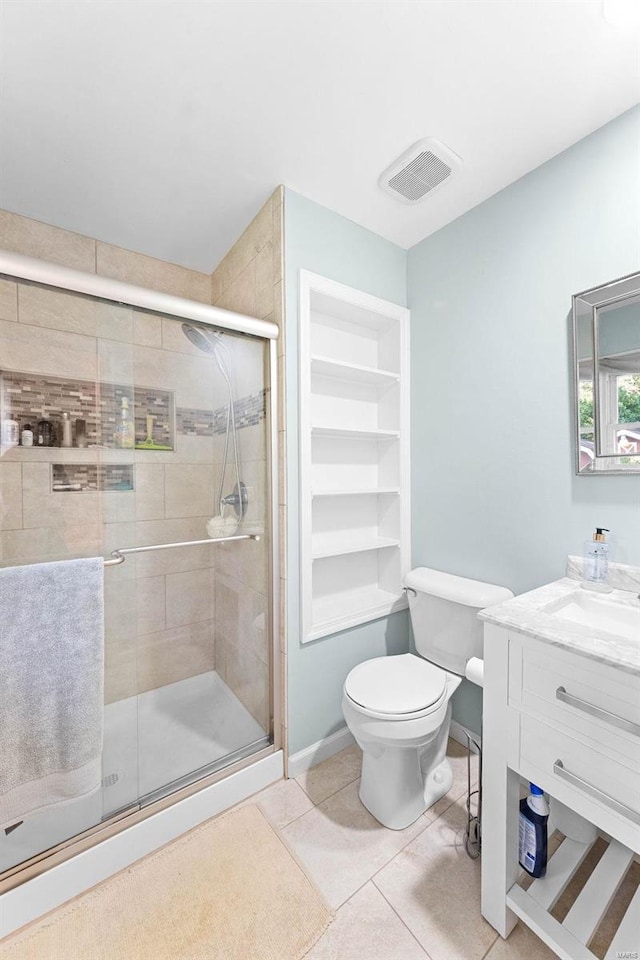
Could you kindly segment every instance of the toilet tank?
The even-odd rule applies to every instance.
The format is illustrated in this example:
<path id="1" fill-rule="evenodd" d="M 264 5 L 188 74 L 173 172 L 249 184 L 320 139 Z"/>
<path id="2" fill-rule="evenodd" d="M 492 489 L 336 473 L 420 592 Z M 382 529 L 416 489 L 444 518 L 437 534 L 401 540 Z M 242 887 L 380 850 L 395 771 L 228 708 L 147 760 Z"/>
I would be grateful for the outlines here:
<path id="1" fill-rule="evenodd" d="M 416 651 L 419 655 L 444 669 L 459 675 L 464 675 L 466 662 L 472 657 L 483 657 L 483 624 L 477 617 L 479 610 L 512 598 L 514 594 L 507 588 L 456 576 L 421 566 L 408 573 L 403 581 L 407 590 Z"/>

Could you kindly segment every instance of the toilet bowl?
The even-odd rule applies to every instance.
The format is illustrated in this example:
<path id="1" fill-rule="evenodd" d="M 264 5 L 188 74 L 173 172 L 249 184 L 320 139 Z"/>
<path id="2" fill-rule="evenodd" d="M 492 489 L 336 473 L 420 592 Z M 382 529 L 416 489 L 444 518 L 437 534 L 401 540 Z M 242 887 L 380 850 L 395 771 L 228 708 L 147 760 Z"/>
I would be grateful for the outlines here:
<path id="1" fill-rule="evenodd" d="M 412 823 L 451 788 L 453 776 L 446 752 L 451 716 L 450 697 L 462 680 L 411 653 L 369 660 L 353 669 L 345 682 L 342 705 L 346 723 L 363 752 L 360 797 L 365 807 L 385 826 L 400 830 Z M 420 695 L 417 681 L 424 680 L 424 693 Z"/>
<path id="2" fill-rule="evenodd" d="M 446 751 L 451 721 L 451 696 L 460 685 L 468 659 L 482 656 L 482 627 L 476 616 L 480 609 L 513 597 L 507 589 L 419 567 L 405 577 L 417 654 L 410 653 L 371 659 L 354 667 L 344 682 L 342 707 L 346 723 L 362 751 L 361 802 L 386 827 L 399 830 L 407 827 L 451 789 L 453 777 Z"/>

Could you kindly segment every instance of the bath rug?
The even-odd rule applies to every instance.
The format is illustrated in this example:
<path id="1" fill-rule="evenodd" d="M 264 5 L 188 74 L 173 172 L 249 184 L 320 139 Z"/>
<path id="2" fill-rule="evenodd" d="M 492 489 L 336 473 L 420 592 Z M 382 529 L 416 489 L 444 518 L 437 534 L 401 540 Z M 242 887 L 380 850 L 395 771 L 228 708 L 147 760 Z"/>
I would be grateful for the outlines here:
<path id="1" fill-rule="evenodd" d="M 331 922 L 331 914 L 320 895 L 259 809 L 252 803 L 212 819 L 92 889 L 0 945 L 0 960 L 301 960 Z"/>

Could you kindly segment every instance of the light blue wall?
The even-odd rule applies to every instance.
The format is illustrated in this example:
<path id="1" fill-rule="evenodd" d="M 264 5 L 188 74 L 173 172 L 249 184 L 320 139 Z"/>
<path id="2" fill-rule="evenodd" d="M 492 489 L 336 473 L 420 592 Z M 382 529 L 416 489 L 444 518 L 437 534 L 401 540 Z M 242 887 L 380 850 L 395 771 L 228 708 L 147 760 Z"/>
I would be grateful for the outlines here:
<path id="1" fill-rule="evenodd" d="M 299 568 L 298 519 L 298 386 L 297 367 L 298 345 L 298 277 L 300 269 L 306 269 L 401 305 L 406 305 L 406 251 L 348 220 L 287 189 L 285 193 L 285 290 L 287 362 L 288 498 L 288 551 L 289 584 L 288 606 L 289 750 L 294 753 L 331 734 L 344 725 L 341 707 L 342 683 L 353 666 L 371 657 L 404 652 L 408 649 L 408 618 L 405 611 L 305 645 L 299 643 L 299 598 L 295 574 Z"/>
<path id="2" fill-rule="evenodd" d="M 595 525 L 612 527 L 612 559 L 640 564 L 640 491 L 637 477 L 575 477 L 573 456 L 569 317 L 572 294 L 637 270 L 640 265 L 640 109 L 635 108 L 411 249 L 408 253 L 376 235 L 287 189 L 285 196 L 285 225 L 289 543 L 288 655 L 290 751 L 295 753 L 342 726 L 341 687 L 350 668 L 368 657 L 406 651 L 409 631 L 407 614 L 398 614 L 304 646 L 299 645 L 299 599 L 294 580 L 298 567 L 297 380 L 298 272 L 302 267 L 400 304 L 412 309 L 412 511 L 413 563 L 509 586 L 516 594 L 563 575 L 567 553 L 579 553 Z M 473 729 L 480 728 L 481 692 L 465 682 L 454 699 L 454 718 Z"/>
<path id="3" fill-rule="evenodd" d="M 633 109 L 423 241 L 409 252 L 408 285 L 412 324 L 412 447 L 413 563 L 505 585 L 519 593 L 563 575 L 567 554 L 579 554 L 595 526 L 611 527 L 612 560 L 640 564 L 640 484 L 637 477 L 575 476 L 572 428 L 569 319 L 571 294 L 638 270 L 640 263 L 640 108 Z M 461 688 L 454 705 L 454 717 L 479 730 L 479 692 Z"/>

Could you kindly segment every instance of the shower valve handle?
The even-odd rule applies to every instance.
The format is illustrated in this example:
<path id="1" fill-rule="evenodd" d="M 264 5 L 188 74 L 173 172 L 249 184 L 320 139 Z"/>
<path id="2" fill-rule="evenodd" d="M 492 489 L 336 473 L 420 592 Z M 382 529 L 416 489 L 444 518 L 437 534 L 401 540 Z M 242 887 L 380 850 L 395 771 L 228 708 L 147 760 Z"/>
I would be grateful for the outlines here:
<path id="1" fill-rule="evenodd" d="M 221 504 L 233 506 L 238 516 L 242 518 L 245 514 L 248 506 L 249 496 L 246 485 L 241 480 L 239 490 L 237 483 L 234 488 L 233 492 L 221 499 Z"/>

